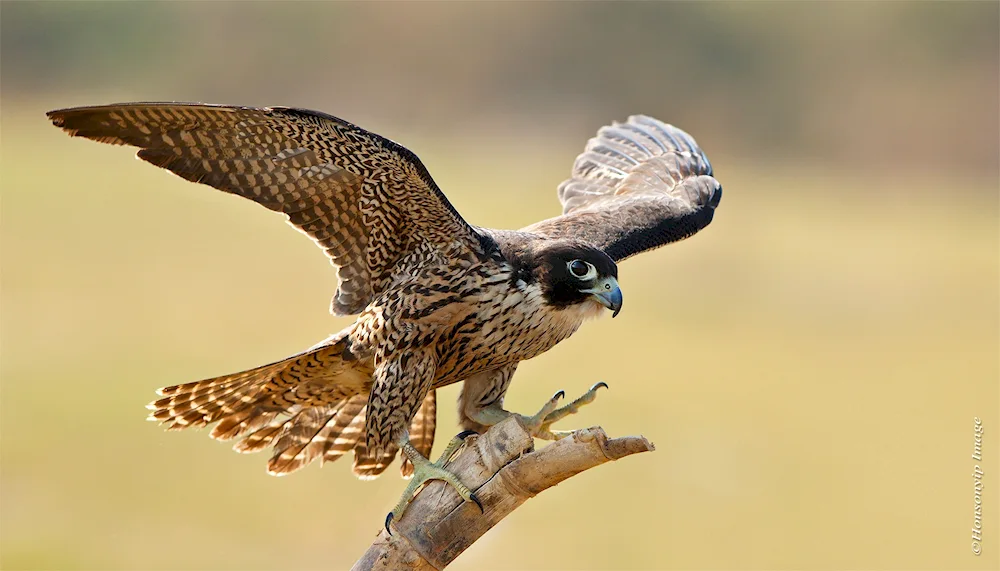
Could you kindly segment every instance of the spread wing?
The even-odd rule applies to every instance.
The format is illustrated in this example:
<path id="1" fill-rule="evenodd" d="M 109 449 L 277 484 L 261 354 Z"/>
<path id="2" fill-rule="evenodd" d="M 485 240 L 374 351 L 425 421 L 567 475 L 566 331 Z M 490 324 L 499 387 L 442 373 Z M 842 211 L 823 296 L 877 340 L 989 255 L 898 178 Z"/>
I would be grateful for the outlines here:
<path id="1" fill-rule="evenodd" d="M 190 180 L 247 198 L 273 211 L 284 213 L 291 224 L 317 242 L 338 269 L 338 288 L 330 310 L 339 315 L 359 313 L 388 282 L 395 262 L 421 246 L 481 248 L 477 233 L 457 213 L 414 153 L 394 142 L 335 117 L 312 111 L 288 108 L 257 108 L 178 103 L 132 103 L 51 111 L 47 114 L 54 124 L 70 134 L 105 143 L 139 147 L 138 157 Z"/>
<path id="2" fill-rule="evenodd" d="M 679 129 L 649 117 L 632 115 L 626 123 L 617 123 L 601 128 L 575 162 L 571 177 L 558 187 L 558 196 L 564 207 L 563 215 L 534 224 L 523 230 L 552 238 L 572 238 L 587 242 L 603 250 L 616 261 L 691 236 L 710 223 L 722 193 L 721 185 L 713 178 L 711 164 L 691 136 Z"/>

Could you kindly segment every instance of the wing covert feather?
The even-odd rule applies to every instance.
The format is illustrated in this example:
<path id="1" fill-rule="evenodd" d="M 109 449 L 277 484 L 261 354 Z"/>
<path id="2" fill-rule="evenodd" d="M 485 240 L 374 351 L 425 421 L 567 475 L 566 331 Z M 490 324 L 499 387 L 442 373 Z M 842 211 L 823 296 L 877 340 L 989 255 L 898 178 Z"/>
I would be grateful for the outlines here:
<path id="1" fill-rule="evenodd" d="M 647 116 L 631 116 L 626 123 L 617 123 L 601 128 L 575 161 L 571 177 L 558 187 L 558 196 L 564 208 L 563 215 L 537 223 L 524 229 L 547 237 L 580 239 L 602 249 L 617 261 L 638 253 L 691 236 L 710 223 L 722 195 L 722 187 L 714 177 L 710 162 L 693 138 L 682 130 Z"/>

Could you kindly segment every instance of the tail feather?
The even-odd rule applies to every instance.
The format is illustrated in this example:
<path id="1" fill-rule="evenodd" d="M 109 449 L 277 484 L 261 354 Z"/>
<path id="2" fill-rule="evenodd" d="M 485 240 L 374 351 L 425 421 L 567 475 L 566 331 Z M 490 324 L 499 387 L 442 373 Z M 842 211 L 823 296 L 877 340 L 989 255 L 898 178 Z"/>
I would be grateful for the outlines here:
<path id="1" fill-rule="evenodd" d="M 158 395 L 165 397 L 181 394 L 188 395 L 198 395 L 222 387 L 232 386 L 253 377 L 258 371 L 271 365 L 266 366 L 228 375 L 192 382 L 160 388 L 156 391 Z"/>
<path id="2" fill-rule="evenodd" d="M 182 416 L 187 412 L 200 409 L 213 410 L 222 410 L 222 402 L 235 393 L 239 391 L 246 385 L 246 381 L 227 387 L 220 387 L 213 391 L 207 391 L 197 395 L 181 395 L 163 398 L 153 403 L 153 405 L 168 410 L 172 416 Z M 218 403 L 219 407 L 209 406 L 214 403 Z"/>
<path id="3" fill-rule="evenodd" d="M 247 424 L 253 419 L 257 413 L 252 407 L 247 407 L 240 410 L 231 412 L 219 421 L 210 434 L 211 438 L 222 441 L 226 441 L 236 438 Z"/>
<path id="4" fill-rule="evenodd" d="M 274 407 L 265 408 L 258 405 L 239 410 L 220 420 L 210 435 L 213 439 L 224 441 L 235 439 L 258 430 L 263 426 L 272 422 L 281 417 L 289 415 L 295 415 L 302 407 L 298 405 L 293 406 L 286 410 L 278 409 Z"/>
<path id="5" fill-rule="evenodd" d="M 359 442 L 355 445 L 354 452 L 355 453 L 352 471 L 359 479 L 366 480 L 371 480 L 377 478 L 391 463 L 395 457 L 398 451 L 397 446 L 393 443 L 388 446 L 381 454 L 377 455 L 372 453 L 367 447 L 365 442 L 365 438 L 359 438 Z"/>
<path id="6" fill-rule="evenodd" d="M 245 436 L 234 445 L 233 449 L 240 453 L 251 453 L 258 452 L 271 445 L 288 420 L 278 412 L 270 412 L 260 414 L 246 423 Z"/>
<path id="7" fill-rule="evenodd" d="M 353 472 L 363 479 L 372 479 L 381 474 L 394 458 L 398 449 L 394 447 L 376 457 L 370 454 L 364 444 L 364 436 L 368 395 L 360 394 L 349 398 L 336 407 L 321 409 L 309 409 L 295 416 L 279 427 L 266 427 L 264 437 L 274 441 L 274 453 L 268 464 L 269 473 L 279 475 L 296 470 L 318 458 L 324 463 L 333 461 L 353 450 L 355 455 Z"/>
<path id="8" fill-rule="evenodd" d="M 374 472 L 374 463 L 368 461 L 366 449 L 358 450 L 358 442 L 363 443 L 366 418 L 367 395 L 361 394 L 347 399 L 334 408 L 327 408 L 309 415 L 298 414 L 276 429 L 267 426 L 264 436 L 274 442 L 274 453 L 268 464 L 269 473 L 277 475 L 291 472 L 318 458 L 324 463 L 336 460 L 351 450 L 355 450 L 355 464 L 373 465 L 362 474 L 355 470 L 356 475 L 373 478 L 384 470 L 384 466 Z M 396 451 L 392 451 L 387 460 L 386 465 L 392 461 Z"/>
<path id="9" fill-rule="evenodd" d="M 227 396 L 249 384 L 256 383 L 272 375 L 279 369 L 283 362 L 278 362 L 241 372 L 190 383 L 161 388 L 156 392 L 163 397 L 151 403 L 150 407 L 158 409 L 176 409 L 180 414 L 192 407 L 204 405 Z"/>
<path id="10" fill-rule="evenodd" d="M 394 444 L 377 455 L 370 453 L 365 444 L 366 412 L 371 371 L 358 361 L 346 362 L 342 359 L 344 335 L 338 335 L 308 351 L 281 361 L 246 371 L 196 382 L 167 387 L 158 391 L 162 397 L 150 404 L 150 420 L 159 421 L 169 429 L 200 427 L 217 422 L 210 437 L 220 440 L 236 440 L 233 449 L 241 453 L 252 453 L 272 446 L 273 452 L 267 464 L 268 473 L 282 475 L 298 470 L 317 459 L 324 463 L 334 461 L 350 451 L 354 452 L 353 472 L 361 479 L 374 479 L 391 464 L 398 450 Z M 434 436 L 436 412 L 436 398 L 433 390 L 425 399 L 410 426 L 411 443 L 425 456 L 430 454 Z M 405 477 L 413 474 L 412 465 L 405 461 L 400 469 Z"/>
<path id="11" fill-rule="evenodd" d="M 359 409 L 352 404 L 359 401 L 362 407 L 367 402 L 366 383 L 370 383 L 370 371 L 364 363 L 343 361 L 346 333 L 342 332 L 309 350 L 279 362 L 232 374 L 163 388 L 158 392 L 162 397 L 148 405 L 151 420 L 158 421 L 170 430 L 205 426 L 217 422 L 210 436 L 219 440 L 237 440 L 233 448 L 239 452 L 254 452 L 274 445 L 274 456 L 269 464 L 269 472 L 285 473 L 298 469 L 320 456 L 332 461 L 335 455 L 325 455 L 330 447 L 323 436 L 336 440 L 340 434 L 327 428 L 328 424 L 338 424 L 341 429 L 348 427 Z M 354 413 L 342 419 L 338 414 L 350 402 Z M 357 435 L 353 435 L 348 450 L 352 448 Z"/>
<path id="12" fill-rule="evenodd" d="M 221 401 L 255 380 L 268 376 L 270 370 L 260 370 L 256 375 L 228 382 L 224 382 L 214 386 L 205 387 L 189 393 L 178 394 L 160 399 L 153 404 L 157 406 L 171 408 L 183 413 L 185 407 L 189 409 L 201 407 L 217 401 Z"/>
<path id="13" fill-rule="evenodd" d="M 333 407 L 307 408 L 295 415 L 284 424 L 274 438 L 274 453 L 268 463 L 268 472 L 274 475 L 280 475 L 292 472 L 310 463 L 316 458 L 323 455 L 325 447 L 325 440 L 321 435 L 328 423 L 334 421 L 338 411 L 344 406 L 342 402 Z"/>
<path id="14" fill-rule="evenodd" d="M 168 429 L 179 429 L 191 426 L 202 427 L 248 405 L 267 380 L 278 368 L 279 363 L 267 365 L 246 371 L 197 382 L 167 387 L 158 391 L 163 397 L 147 406 L 153 411 L 148 418 L 166 424 Z"/>
<path id="15" fill-rule="evenodd" d="M 337 413 L 332 423 L 328 423 L 322 435 L 324 442 L 324 447 L 322 459 L 324 463 L 334 461 L 353 449 L 355 445 L 364 435 L 366 419 L 365 413 L 368 395 L 359 395 L 346 401 L 344 405 Z"/>

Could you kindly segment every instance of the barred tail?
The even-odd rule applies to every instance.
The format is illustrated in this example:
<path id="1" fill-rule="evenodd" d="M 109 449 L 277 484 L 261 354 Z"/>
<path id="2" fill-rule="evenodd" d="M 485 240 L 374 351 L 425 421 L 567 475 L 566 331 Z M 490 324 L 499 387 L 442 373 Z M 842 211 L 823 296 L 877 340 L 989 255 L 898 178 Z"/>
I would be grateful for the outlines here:
<path id="1" fill-rule="evenodd" d="M 237 440 L 233 448 L 239 453 L 251 453 L 274 447 L 266 468 L 271 475 L 283 475 L 297 470 L 318 459 L 323 463 L 333 461 L 354 450 L 354 472 L 360 479 L 373 479 L 383 472 L 396 456 L 397 449 L 394 445 L 379 456 L 371 455 L 365 445 L 366 410 L 371 371 L 362 369 L 357 361 L 344 362 L 343 347 L 336 336 L 327 343 L 285 360 L 238 373 L 165 388 L 158 391 L 162 397 L 148 406 L 152 411 L 148 419 L 161 422 L 170 430 L 205 426 L 217 422 L 210 437 L 220 440 Z M 425 456 L 429 455 L 433 441 L 436 412 L 435 394 L 431 391 L 411 423 L 411 441 Z M 405 461 L 401 469 L 405 478 L 412 474 L 412 467 Z"/>
<path id="2" fill-rule="evenodd" d="M 275 415 L 246 436 L 233 448 L 240 452 L 255 452 L 273 443 L 273 454 L 268 463 L 268 472 L 273 475 L 283 475 L 297 470 L 318 459 L 322 463 L 332 462 L 353 450 L 354 454 L 353 473 L 362 480 L 374 479 L 384 472 L 397 455 L 398 448 L 393 444 L 379 456 L 370 453 L 365 442 L 366 411 L 368 394 L 358 394 L 330 407 L 297 408 L 281 418 Z M 411 423 L 411 442 L 425 457 L 430 454 L 433 442 L 436 413 L 435 395 L 431 391 Z M 412 465 L 405 458 L 400 468 L 404 479 L 413 475 Z"/>
<path id="3" fill-rule="evenodd" d="M 151 410 L 148 420 L 161 422 L 169 430 L 173 430 L 194 427 L 199 428 L 220 420 L 229 419 L 251 408 L 259 391 L 281 368 L 283 361 L 242 372 L 159 389 L 157 393 L 163 397 L 146 406 Z M 217 437 L 214 431 L 212 437 Z"/>

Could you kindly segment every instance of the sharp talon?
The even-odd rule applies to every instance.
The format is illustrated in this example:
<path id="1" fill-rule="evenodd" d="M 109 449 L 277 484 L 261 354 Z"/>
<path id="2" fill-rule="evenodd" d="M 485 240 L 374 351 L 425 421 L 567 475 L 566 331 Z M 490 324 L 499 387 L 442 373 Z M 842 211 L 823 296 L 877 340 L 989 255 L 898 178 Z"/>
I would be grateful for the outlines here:
<path id="1" fill-rule="evenodd" d="M 474 493 L 470 493 L 470 499 L 474 502 L 475 502 L 481 511 L 481 513 L 485 513 L 484 509 L 482 504 L 478 498 Z"/>
<path id="2" fill-rule="evenodd" d="M 391 537 L 392 533 L 390 529 L 390 523 L 392 522 L 393 518 L 394 517 L 392 512 L 389 512 L 386 517 L 384 527 L 385 525 L 385 529 Z"/>
<path id="3" fill-rule="evenodd" d="M 599 388 L 604 388 L 609 389 L 608 384 L 602 381 L 601 381 L 592 386 L 590 390 L 595 391 Z"/>
<path id="4" fill-rule="evenodd" d="M 556 400 L 561 399 L 565 397 L 565 391 L 563 390 L 559 390 L 552 398 L 552 400 Z"/>
<path id="5" fill-rule="evenodd" d="M 466 430 L 462 432 L 455 436 L 456 439 L 460 439 L 464 440 L 470 436 L 479 434 L 476 431 L 472 430 Z"/>

